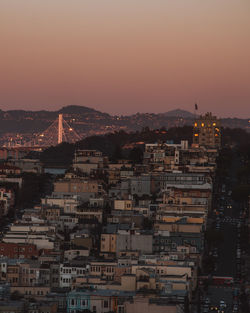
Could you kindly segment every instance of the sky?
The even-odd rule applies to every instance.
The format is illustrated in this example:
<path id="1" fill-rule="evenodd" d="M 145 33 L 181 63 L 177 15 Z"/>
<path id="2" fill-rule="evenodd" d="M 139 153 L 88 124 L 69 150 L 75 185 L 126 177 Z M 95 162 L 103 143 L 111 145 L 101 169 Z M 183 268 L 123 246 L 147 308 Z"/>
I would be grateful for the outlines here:
<path id="1" fill-rule="evenodd" d="M 45 109 L 54 110 L 66 105 L 82 105 L 113 114 L 130 114 L 138 112 L 164 112 L 179 108 L 193 112 L 195 101 L 201 113 L 210 111 L 221 117 L 233 116 L 250 118 L 250 0 L 68 0 L 0 0 L 0 109 Z"/>

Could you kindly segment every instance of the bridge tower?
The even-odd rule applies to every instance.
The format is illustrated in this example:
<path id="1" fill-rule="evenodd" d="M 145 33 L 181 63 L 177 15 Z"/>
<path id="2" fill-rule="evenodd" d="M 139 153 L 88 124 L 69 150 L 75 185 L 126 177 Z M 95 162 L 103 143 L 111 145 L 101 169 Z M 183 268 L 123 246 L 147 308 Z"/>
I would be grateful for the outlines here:
<path id="1" fill-rule="evenodd" d="M 63 142 L 66 142 L 73 143 L 77 141 L 81 140 L 81 138 L 77 133 L 68 123 L 63 117 L 63 114 L 59 114 L 57 119 L 45 130 L 41 133 L 36 134 L 34 140 L 28 143 L 29 145 L 34 146 L 41 146 L 39 147 L 46 146 L 44 147 L 54 146 Z"/>
<path id="2" fill-rule="evenodd" d="M 58 144 L 61 144 L 63 140 L 63 114 L 59 114 L 58 119 Z"/>

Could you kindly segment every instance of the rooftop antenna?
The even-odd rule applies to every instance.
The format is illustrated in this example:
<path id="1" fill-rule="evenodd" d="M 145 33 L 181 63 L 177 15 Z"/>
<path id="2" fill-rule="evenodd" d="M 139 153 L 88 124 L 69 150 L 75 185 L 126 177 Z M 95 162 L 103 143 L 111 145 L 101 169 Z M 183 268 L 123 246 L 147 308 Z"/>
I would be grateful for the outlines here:
<path id="1" fill-rule="evenodd" d="M 194 113 L 195 119 L 197 119 L 198 111 L 198 106 L 197 102 L 195 102 L 194 107 Z"/>

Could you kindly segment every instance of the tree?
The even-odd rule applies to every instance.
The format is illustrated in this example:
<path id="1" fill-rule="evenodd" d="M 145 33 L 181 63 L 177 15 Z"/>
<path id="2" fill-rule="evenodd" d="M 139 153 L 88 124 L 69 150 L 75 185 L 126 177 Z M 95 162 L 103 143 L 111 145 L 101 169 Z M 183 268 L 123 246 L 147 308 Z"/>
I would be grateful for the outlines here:
<path id="1" fill-rule="evenodd" d="M 215 245 L 223 241 L 224 237 L 223 239 L 223 233 L 221 231 L 217 231 L 213 229 L 207 229 L 207 231 L 205 233 L 205 237 L 209 246 Z"/>
<path id="2" fill-rule="evenodd" d="M 20 192 L 19 191 L 18 204 L 20 206 L 33 206 L 35 202 L 39 202 L 41 197 L 43 197 L 46 193 L 50 193 L 52 191 L 52 187 L 51 176 L 47 174 L 23 173 L 22 177 L 23 179 L 23 183 Z"/>
<path id="3" fill-rule="evenodd" d="M 212 256 L 207 256 L 203 258 L 203 267 L 202 267 L 204 272 L 207 273 L 211 273 L 214 269 L 214 260 Z"/>
<path id="4" fill-rule="evenodd" d="M 235 187 L 232 191 L 232 196 L 233 200 L 242 202 L 247 201 L 248 201 L 248 197 L 250 196 L 250 186 L 249 184 L 245 184 L 243 185 L 239 185 Z"/>
<path id="5" fill-rule="evenodd" d="M 136 147 L 132 149 L 129 153 L 129 157 L 128 158 L 133 162 L 131 163 L 138 164 L 142 163 L 143 157 L 143 152 L 140 148 Z"/>
<path id="6" fill-rule="evenodd" d="M 115 149 L 112 157 L 113 161 L 117 162 L 118 160 L 123 158 L 121 146 L 118 144 L 116 144 L 115 147 Z"/>
<path id="7" fill-rule="evenodd" d="M 146 217 L 145 216 L 143 223 L 143 229 L 147 230 L 151 230 L 153 226 L 153 220 Z"/>
<path id="8" fill-rule="evenodd" d="M 15 292 L 11 293 L 10 299 L 14 301 L 17 301 L 23 298 L 23 296 L 18 292 L 20 291 L 13 291 Z"/>

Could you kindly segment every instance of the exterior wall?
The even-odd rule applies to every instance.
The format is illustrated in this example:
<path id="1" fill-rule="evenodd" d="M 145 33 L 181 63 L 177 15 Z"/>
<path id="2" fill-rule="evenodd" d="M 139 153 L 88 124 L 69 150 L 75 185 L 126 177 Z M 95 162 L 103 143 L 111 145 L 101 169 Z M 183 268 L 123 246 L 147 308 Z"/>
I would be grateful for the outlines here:
<path id="1" fill-rule="evenodd" d="M 67 313 L 72 313 L 78 310 L 90 310 L 91 308 L 90 304 L 91 304 L 90 300 L 90 296 L 83 294 L 78 293 L 77 296 L 75 294 L 71 295 L 68 296 L 67 301 Z"/>
<path id="2" fill-rule="evenodd" d="M 163 203 L 167 204 L 170 200 L 172 203 L 179 204 L 200 205 L 205 205 L 203 206 L 209 207 L 211 201 L 212 193 L 212 189 L 208 190 L 204 189 L 187 189 L 181 188 L 183 189 L 174 188 L 170 188 L 169 192 L 164 193 L 163 198 Z"/>
<path id="3" fill-rule="evenodd" d="M 114 209 L 117 210 L 132 210 L 133 202 L 132 200 L 115 200 L 114 203 Z"/>
<path id="4" fill-rule="evenodd" d="M 106 252 L 115 253 L 116 251 L 116 234 L 102 234 L 101 237 L 101 244 L 100 251 L 102 252 Z"/>
<path id="5" fill-rule="evenodd" d="M 4 256 L 10 258 L 26 258 L 30 259 L 31 258 L 39 255 L 39 253 L 35 245 L 28 244 L 24 244 L 8 243 L 1 242 L 0 245 L 0 256 Z"/>
<path id="6" fill-rule="evenodd" d="M 64 253 L 64 257 L 68 260 L 72 260 L 77 257 L 82 256 L 89 256 L 89 251 L 87 248 L 86 250 L 80 249 L 73 249 L 75 250 L 71 249 L 73 250 L 66 250 Z"/>
<path id="7" fill-rule="evenodd" d="M 76 246 L 83 247 L 87 247 L 85 248 L 91 249 L 93 246 L 93 242 L 92 238 L 75 238 L 71 240 L 71 243 Z"/>
<path id="8" fill-rule="evenodd" d="M 76 211 L 77 206 L 80 204 L 80 199 L 75 196 L 71 197 L 72 198 L 49 197 L 42 199 L 42 205 L 54 206 L 58 206 L 62 208 L 63 208 L 64 213 L 75 213 Z"/>
<path id="9" fill-rule="evenodd" d="M 60 229 L 64 231 L 70 230 L 74 228 L 78 223 L 78 218 L 71 215 L 62 215 L 59 220 L 58 227 Z"/>
<path id="10" fill-rule="evenodd" d="M 115 281 L 121 283 L 122 280 L 124 276 L 125 274 L 125 276 L 131 273 L 131 268 L 128 264 L 127 266 L 119 266 L 115 267 L 115 271 L 114 278 Z M 123 281 L 126 282 L 126 280 Z"/>
<path id="11" fill-rule="evenodd" d="M 150 175 L 147 175 L 143 176 L 133 177 L 130 179 L 131 183 L 131 193 L 132 195 L 135 194 L 139 196 L 146 195 L 151 195 L 151 177 Z"/>
<path id="12" fill-rule="evenodd" d="M 190 186 L 190 188 L 195 188 L 192 186 L 200 186 L 198 187 L 204 186 L 203 190 L 204 189 L 208 189 L 209 185 L 212 189 L 212 186 L 207 183 L 207 178 L 204 174 L 196 173 L 183 173 L 177 172 L 179 173 L 157 173 L 152 175 L 152 193 L 158 192 L 162 190 L 165 190 L 170 187 L 186 186 L 184 187 Z"/>
<path id="13" fill-rule="evenodd" d="M 54 247 L 54 242 L 52 242 L 44 236 L 44 238 L 38 238 L 43 236 L 35 235 L 31 235 L 23 236 L 23 235 L 19 237 L 10 237 L 6 236 L 3 238 L 3 242 L 8 243 L 17 243 L 24 244 L 28 242 L 32 242 L 37 248 L 38 250 L 43 249 L 53 249 Z"/>
<path id="14" fill-rule="evenodd" d="M 156 230 L 160 230 L 174 232 L 184 232 L 197 233 L 201 233 L 203 228 L 203 224 L 186 224 L 168 223 L 155 223 L 154 227 L 155 229 Z"/>
<path id="15" fill-rule="evenodd" d="M 60 284 L 59 283 L 59 279 L 60 265 L 58 264 L 52 263 L 50 266 L 50 284 L 51 288 L 58 288 Z"/>
<path id="16" fill-rule="evenodd" d="M 81 162 L 73 164 L 73 168 L 76 170 L 77 169 L 84 173 L 90 174 L 92 170 L 98 169 L 99 165 L 100 164 L 94 163 L 79 163 Z"/>
<path id="17" fill-rule="evenodd" d="M 21 169 L 15 166 L 10 165 L 7 163 L 2 163 L 4 164 L 0 164 L 0 175 L 4 174 L 9 175 L 20 175 L 21 173 Z"/>
<path id="18" fill-rule="evenodd" d="M 85 173 L 89 173 L 93 170 L 104 167 L 103 166 L 103 164 L 105 160 L 105 158 L 103 157 L 101 152 L 94 150 L 79 150 L 75 152 L 74 162 L 73 163 L 73 167 L 75 170 L 77 169 Z"/>
<path id="19" fill-rule="evenodd" d="M 0 176 L 0 182 L 8 182 L 18 184 L 19 188 L 21 188 L 23 180 L 21 177 L 8 177 Z"/>
<path id="20" fill-rule="evenodd" d="M 12 302 L 1 304 L 0 308 L 0 312 L 3 313 L 24 313 L 26 310 L 25 303 L 20 301 L 20 302 L 17 303 L 17 301 L 12 301 Z"/>
<path id="21" fill-rule="evenodd" d="M 128 210 L 124 211 L 113 210 L 107 219 L 109 223 L 114 224 L 132 224 L 137 228 L 142 228 L 144 218 L 141 214 L 135 213 L 134 209 L 133 211 Z"/>
<path id="22" fill-rule="evenodd" d="M 0 216 L 4 216 L 8 214 L 9 209 L 14 205 L 15 200 L 15 196 L 14 192 L 10 189 L 7 189 L 2 187 L 1 189 L 0 187 Z"/>
<path id="23" fill-rule="evenodd" d="M 27 225 L 21 224 L 17 225 L 19 224 L 15 225 L 11 225 L 10 230 L 10 231 L 15 232 L 30 232 L 28 231 L 37 232 L 48 232 L 50 231 L 55 232 L 55 226 L 37 225 L 33 224 Z"/>
<path id="24" fill-rule="evenodd" d="M 99 184 L 97 181 L 92 181 L 77 179 L 73 179 L 69 180 L 65 179 L 66 180 L 60 180 L 54 183 L 54 192 L 71 193 L 97 193 L 100 191 Z"/>
<path id="25" fill-rule="evenodd" d="M 23 263 L 19 265 L 20 270 L 19 275 L 19 279 L 20 281 L 19 286 L 32 286 L 36 285 L 41 282 L 39 281 L 40 277 L 40 266 L 38 263 L 36 267 L 35 267 L 28 263 Z"/>
<path id="26" fill-rule="evenodd" d="M 140 251 L 141 254 L 146 253 L 152 254 L 152 235 L 139 235 L 121 234 L 117 234 L 117 246 L 116 251 L 117 255 L 118 255 L 120 251 L 132 250 L 136 250 Z"/>
<path id="27" fill-rule="evenodd" d="M 117 263 L 115 262 L 91 262 L 90 265 L 90 275 L 99 276 L 100 276 L 109 281 L 113 281 L 114 280 L 115 272 L 115 268 L 117 265 Z"/>
<path id="28" fill-rule="evenodd" d="M 73 282 L 76 277 L 84 277 L 86 270 L 86 268 L 84 267 L 77 267 L 64 264 L 60 264 L 59 279 L 59 285 L 61 288 L 70 287 L 71 287 Z"/>
<path id="29" fill-rule="evenodd" d="M 155 254 L 156 253 L 167 251 L 178 251 L 178 248 L 182 250 L 181 246 L 185 246 L 189 251 L 192 250 L 193 252 L 200 253 L 203 251 L 204 247 L 204 240 L 203 235 L 201 232 L 200 234 L 194 233 L 172 233 L 168 236 L 162 235 L 155 235 L 154 237 L 154 241 L 153 246 Z"/>
<path id="30" fill-rule="evenodd" d="M 103 210 L 96 208 L 78 208 L 76 214 L 79 219 L 83 219 L 96 220 L 100 223 L 102 223 L 103 214 Z"/>
<path id="31" fill-rule="evenodd" d="M 49 292 L 50 294 L 50 289 L 49 287 L 37 286 L 28 287 L 22 286 L 11 286 L 11 293 L 16 292 L 17 292 L 26 297 L 35 298 L 45 298 L 45 297 Z"/>
<path id="32" fill-rule="evenodd" d="M 6 263 L 7 270 L 6 277 L 6 282 L 7 282 L 13 286 L 18 286 L 20 282 L 19 273 L 20 273 L 20 269 L 18 265 L 8 265 L 8 267 Z"/>
<path id="33" fill-rule="evenodd" d="M 59 221 L 61 212 L 60 208 L 52 207 L 48 206 L 50 207 L 47 207 L 43 208 L 43 216 L 47 219 L 45 220 L 52 221 Z"/>
<path id="34" fill-rule="evenodd" d="M 79 292 L 70 292 L 67 298 L 67 313 L 73 313 L 78 311 L 89 310 L 92 312 L 101 313 L 107 313 L 112 311 L 113 312 L 118 313 L 118 309 L 117 298 L 119 298 L 119 294 L 116 296 L 112 296 L 112 292 L 108 295 L 102 295 L 102 292 L 98 292 L 93 293 Z"/>
<path id="35" fill-rule="evenodd" d="M 219 148 L 221 144 L 220 122 L 217 118 L 210 113 L 206 113 L 204 116 L 200 116 L 200 118 L 196 120 L 194 124 L 194 128 L 193 143 L 196 145 L 203 146 L 211 148 Z"/>
<path id="36" fill-rule="evenodd" d="M 26 159 L 18 159 L 13 160 L 9 160 L 8 162 L 13 165 L 20 168 L 22 171 L 23 172 L 41 173 L 43 172 L 43 168 L 41 162 L 40 164 L 40 160 Z"/>
<path id="37" fill-rule="evenodd" d="M 148 299 L 146 298 L 139 298 L 134 299 L 133 302 L 125 302 L 124 304 L 126 313 L 135 313 L 133 312 L 140 313 L 146 313 L 144 312 L 151 313 L 184 313 L 184 311 L 183 307 L 177 304 L 161 305 L 154 304 L 150 304 Z"/>
<path id="38" fill-rule="evenodd" d="M 191 266 L 181 266 L 177 264 L 173 266 L 174 262 L 168 262 L 171 264 L 159 265 L 152 264 L 140 265 L 132 265 L 132 274 L 134 274 L 141 277 L 141 273 L 144 273 L 146 269 L 150 269 L 161 276 L 172 275 L 180 276 L 187 275 L 187 277 L 191 278 L 193 274 L 193 272 Z"/>

